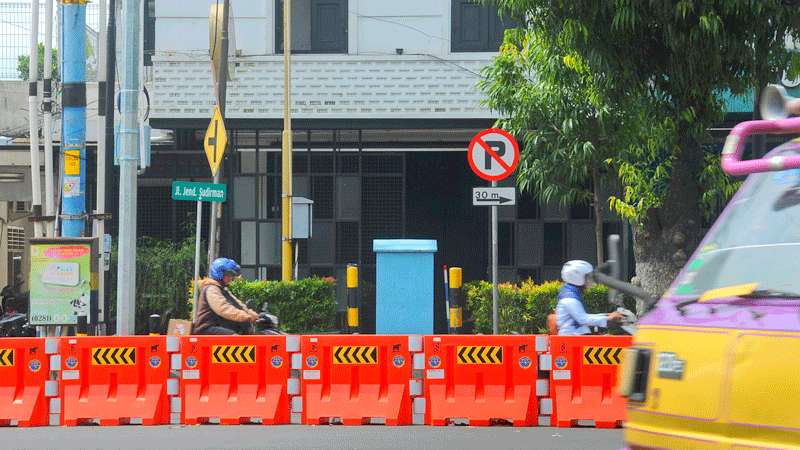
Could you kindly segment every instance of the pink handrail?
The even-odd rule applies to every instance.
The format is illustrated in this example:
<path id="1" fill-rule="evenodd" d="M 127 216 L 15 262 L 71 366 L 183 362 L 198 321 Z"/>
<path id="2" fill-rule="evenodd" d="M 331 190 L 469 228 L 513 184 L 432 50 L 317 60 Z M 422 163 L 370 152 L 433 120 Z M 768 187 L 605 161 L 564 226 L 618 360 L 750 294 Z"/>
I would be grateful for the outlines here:
<path id="1" fill-rule="evenodd" d="M 730 175 L 739 176 L 768 171 L 777 171 L 800 168 L 800 155 L 788 156 L 776 156 L 745 161 L 741 160 L 747 137 L 752 134 L 785 134 L 800 133 L 800 117 L 774 120 L 762 120 L 742 122 L 733 128 L 726 139 L 721 156 L 721 165 L 724 171 Z"/>

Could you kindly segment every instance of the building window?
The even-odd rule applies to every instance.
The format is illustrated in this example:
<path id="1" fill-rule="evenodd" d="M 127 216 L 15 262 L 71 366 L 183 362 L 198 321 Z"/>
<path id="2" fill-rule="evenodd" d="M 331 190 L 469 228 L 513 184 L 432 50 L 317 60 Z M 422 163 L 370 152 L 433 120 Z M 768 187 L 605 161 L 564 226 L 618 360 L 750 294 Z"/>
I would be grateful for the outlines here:
<path id="1" fill-rule="evenodd" d="M 155 0 L 145 0 L 144 4 L 143 25 L 143 52 L 144 66 L 152 66 L 152 59 L 155 49 L 155 24 L 156 20 L 155 7 Z"/>
<path id="2" fill-rule="evenodd" d="M 24 228 L 20 227 L 12 226 L 8 226 L 7 229 L 8 242 L 7 243 L 8 252 L 17 253 L 24 252 L 25 246 L 25 232 Z"/>
<path id="3" fill-rule="evenodd" d="M 347 28 L 348 20 L 348 0 L 292 0 L 291 23 L 291 53 L 348 53 L 348 32 Z M 276 0 L 275 31 L 276 53 L 283 53 L 283 0 Z"/>
<path id="4" fill-rule="evenodd" d="M 503 40 L 504 30 L 516 26 L 509 18 L 500 18 L 497 7 L 493 5 L 485 5 L 473 0 L 452 0 L 451 21 L 451 52 L 497 52 Z"/>

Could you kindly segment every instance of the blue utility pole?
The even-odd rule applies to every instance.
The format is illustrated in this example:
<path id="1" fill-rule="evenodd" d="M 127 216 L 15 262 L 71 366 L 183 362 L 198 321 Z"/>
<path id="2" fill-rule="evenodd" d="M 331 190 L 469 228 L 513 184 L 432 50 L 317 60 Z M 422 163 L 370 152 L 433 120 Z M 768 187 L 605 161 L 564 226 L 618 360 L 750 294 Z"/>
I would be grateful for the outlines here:
<path id="1" fill-rule="evenodd" d="M 62 172 L 63 176 L 62 191 L 62 237 L 79 237 L 84 235 L 86 224 L 86 204 L 85 197 L 86 175 L 86 92 L 85 74 L 86 72 L 85 37 L 86 0 L 62 0 L 61 28 L 62 108 L 62 148 L 63 160 Z"/>

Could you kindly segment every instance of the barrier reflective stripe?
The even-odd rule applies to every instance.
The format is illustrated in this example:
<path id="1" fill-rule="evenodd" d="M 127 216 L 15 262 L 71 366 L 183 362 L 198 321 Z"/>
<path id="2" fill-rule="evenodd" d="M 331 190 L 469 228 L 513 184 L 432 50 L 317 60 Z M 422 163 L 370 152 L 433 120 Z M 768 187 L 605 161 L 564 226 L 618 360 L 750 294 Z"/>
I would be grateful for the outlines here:
<path id="1" fill-rule="evenodd" d="M 14 366 L 14 354 L 15 350 L 13 349 L 3 348 L 5 349 L 0 349 L 0 367 L 9 367 Z"/>
<path id="2" fill-rule="evenodd" d="M 245 346 L 219 345 L 214 345 L 212 348 L 212 363 L 255 363 L 255 345 Z"/>
<path id="3" fill-rule="evenodd" d="M 97 347 L 92 349 L 92 365 L 134 365 L 136 362 L 136 351 L 135 347 Z"/>
<path id="4" fill-rule="evenodd" d="M 340 422 L 345 425 L 357 425 L 377 422 L 389 425 L 406 425 L 412 423 L 412 398 L 410 383 L 412 379 L 413 355 L 409 347 L 410 336 L 404 335 L 390 336 L 382 335 L 317 335 L 301 337 L 302 371 L 301 383 L 302 403 L 302 423 L 315 425 Z"/>
<path id="5" fill-rule="evenodd" d="M 104 425 L 138 424 L 147 425 L 170 424 L 170 397 L 167 390 L 167 382 L 170 376 L 169 355 L 166 336 L 83 336 L 79 337 L 64 337 L 59 339 L 59 354 L 63 365 L 59 382 L 59 392 L 61 399 L 61 425 L 97 424 Z"/>
<path id="6" fill-rule="evenodd" d="M 50 356 L 46 353 L 45 338 L 1 338 L 0 343 L 0 425 L 33 426 L 47 425 L 49 421 L 49 401 L 45 386 L 48 381 L 50 373 Z M 49 396 L 55 396 L 57 392 L 52 392 Z"/>
<path id="7" fill-rule="evenodd" d="M 538 421 L 538 404 L 536 394 L 538 367 L 538 355 L 536 351 L 536 336 L 441 335 L 424 337 L 425 373 L 424 387 L 426 404 L 426 423 L 430 425 L 444 425 L 455 422 L 465 421 L 474 426 L 483 426 L 499 422 L 511 423 L 515 426 L 535 426 Z"/>
<path id="8" fill-rule="evenodd" d="M 617 365 L 621 364 L 621 355 L 623 348 L 621 347 L 601 347 L 583 346 L 583 363 L 589 365 Z"/>
<path id="9" fill-rule="evenodd" d="M 618 394 L 616 389 L 617 375 L 623 356 L 623 350 L 631 345 L 632 340 L 631 336 L 550 336 L 550 352 L 553 364 L 550 383 L 551 394 L 553 405 L 552 424 L 561 427 L 573 426 L 586 421 L 591 421 L 599 428 L 618 427 L 626 418 L 626 400 Z"/>
<path id="10" fill-rule="evenodd" d="M 457 346 L 457 364 L 502 364 L 503 360 L 502 346 Z"/>
<path id="11" fill-rule="evenodd" d="M 377 347 L 373 346 L 333 346 L 333 364 L 377 364 Z"/>
<path id="12" fill-rule="evenodd" d="M 182 401 L 181 424 L 211 423 L 228 424 L 252 423 L 269 424 L 290 424 L 290 396 L 288 391 L 291 369 L 291 361 L 286 336 L 233 336 L 181 336 L 180 391 Z"/>

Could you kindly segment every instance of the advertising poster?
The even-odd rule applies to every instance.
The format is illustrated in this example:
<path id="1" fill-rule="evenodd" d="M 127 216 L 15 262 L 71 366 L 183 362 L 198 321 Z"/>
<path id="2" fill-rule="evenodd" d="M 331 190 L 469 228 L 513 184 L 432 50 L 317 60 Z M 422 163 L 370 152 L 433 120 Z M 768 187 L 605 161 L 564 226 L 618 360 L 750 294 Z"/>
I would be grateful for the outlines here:
<path id="1" fill-rule="evenodd" d="M 93 254 L 93 239 L 73 239 L 69 240 L 31 240 L 30 288 L 30 315 L 29 320 L 31 325 L 52 325 L 77 324 L 77 316 L 84 315 L 89 317 L 92 289 L 92 274 L 94 267 Z"/>

